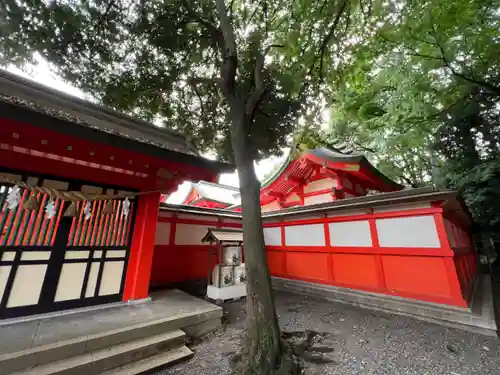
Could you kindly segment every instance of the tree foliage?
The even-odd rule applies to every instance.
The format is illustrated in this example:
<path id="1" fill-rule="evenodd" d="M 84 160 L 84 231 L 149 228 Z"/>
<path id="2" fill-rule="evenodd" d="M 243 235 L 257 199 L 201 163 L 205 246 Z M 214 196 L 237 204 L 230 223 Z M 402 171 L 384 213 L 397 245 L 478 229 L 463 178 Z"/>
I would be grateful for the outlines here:
<path id="1" fill-rule="evenodd" d="M 331 99 L 336 110 L 332 123 L 332 129 L 335 136 L 353 143 L 358 149 L 365 151 L 375 151 L 372 156 L 384 172 L 406 184 L 417 186 L 430 183 L 438 168 L 444 165 L 446 157 L 433 145 L 440 130 L 450 124 L 450 114 L 474 91 L 491 102 L 497 102 L 499 93 L 500 56 L 497 52 L 500 46 L 498 4 L 494 1 L 479 1 L 463 0 L 457 1 L 432 0 L 423 2 L 399 2 L 392 13 L 377 20 L 378 28 L 365 48 L 357 51 L 357 63 L 349 67 L 343 76 L 342 89 Z"/>
<path id="2" fill-rule="evenodd" d="M 5 0 L 0 9 L 2 18 L 0 55 L 5 63 L 23 64 L 40 56 L 54 65 L 61 76 L 105 104 L 117 109 L 129 112 L 148 120 L 155 120 L 191 136 L 202 150 L 215 150 L 223 160 L 232 160 L 229 107 L 219 86 L 223 49 L 223 38 L 214 1 L 160 0 L 134 2 L 129 0 L 57 1 L 31 1 Z M 289 141 L 287 137 L 295 128 L 299 110 L 308 107 L 307 114 L 314 118 L 320 103 L 312 98 L 318 74 L 328 75 L 339 43 L 349 26 L 351 7 L 348 1 L 296 1 L 258 2 L 232 1 L 228 8 L 238 48 L 238 96 L 248 97 L 255 87 L 254 70 L 257 54 L 264 54 L 266 60 L 261 72 L 265 93 L 259 100 L 250 132 L 254 160 L 278 154 Z"/>
<path id="3" fill-rule="evenodd" d="M 429 0 L 424 2 L 398 2 L 393 12 L 377 20 L 378 29 L 371 35 L 365 47 L 356 51 L 356 62 L 344 70 L 339 90 L 331 97 L 334 111 L 329 137 L 350 144 L 353 148 L 368 154 L 383 172 L 406 185 L 417 186 L 431 184 L 455 188 L 463 192 L 476 221 L 482 229 L 492 230 L 497 226 L 499 209 L 492 202 L 500 187 L 497 173 L 499 144 L 500 78 L 500 47 L 498 1 L 461 0 L 457 1 Z"/>

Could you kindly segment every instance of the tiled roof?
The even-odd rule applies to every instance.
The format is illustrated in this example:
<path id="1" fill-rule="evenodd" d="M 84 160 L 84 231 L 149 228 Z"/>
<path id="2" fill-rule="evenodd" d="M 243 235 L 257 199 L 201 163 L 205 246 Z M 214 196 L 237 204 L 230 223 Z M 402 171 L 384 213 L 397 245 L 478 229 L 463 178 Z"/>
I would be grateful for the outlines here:
<path id="1" fill-rule="evenodd" d="M 192 185 L 197 192 L 200 197 L 210 200 L 230 204 L 237 204 L 240 202 L 239 195 L 239 188 L 223 185 L 201 181 Z"/>
<path id="2" fill-rule="evenodd" d="M 187 140 L 185 136 L 176 132 L 161 128 L 147 122 L 94 103 L 69 95 L 0 69 L 0 102 L 4 102 L 45 114 L 51 117 L 84 126 L 99 131 L 172 151 L 195 156 L 200 156 L 197 148 Z"/>
<path id="3" fill-rule="evenodd" d="M 200 240 L 203 242 L 208 242 L 212 243 L 216 242 L 220 243 L 227 242 L 243 242 L 243 234 L 242 230 L 215 229 L 208 229 L 207 234 Z"/>

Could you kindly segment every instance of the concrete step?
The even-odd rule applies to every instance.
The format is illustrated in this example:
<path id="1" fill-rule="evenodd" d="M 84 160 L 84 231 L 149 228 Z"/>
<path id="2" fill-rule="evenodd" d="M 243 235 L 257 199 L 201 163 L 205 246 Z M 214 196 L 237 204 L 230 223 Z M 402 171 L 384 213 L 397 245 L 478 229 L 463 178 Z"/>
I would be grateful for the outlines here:
<path id="1" fill-rule="evenodd" d="M 137 339 L 124 343 L 97 350 L 91 351 L 65 359 L 37 366 L 14 373 L 16 375 L 91 375 L 100 374 L 109 370 L 132 363 L 144 360 L 145 358 L 155 356 L 168 350 L 178 348 L 184 346 L 185 334 L 181 329 L 154 335 L 149 337 Z"/>
<path id="2" fill-rule="evenodd" d="M 164 353 L 149 357 L 137 362 L 128 364 L 128 365 L 119 367 L 103 373 L 103 375 L 135 375 L 140 374 L 168 366 L 190 357 L 194 354 L 188 347 L 182 345 L 182 347 L 171 349 Z"/>
<path id="3" fill-rule="evenodd" d="M 42 345 L 19 351 L 0 355 L 0 375 L 5 375 L 20 370 L 50 363 L 128 342 L 186 327 L 188 334 L 196 336 L 209 323 L 209 330 L 215 330 L 220 324 L 220 318 L 222 314 L 222 309 L 217 309 L 213 311 L 197 314 L 189 313 L 172 316 L 152 321 L 134 324 L 129 326 L 90 335 L 86 335 L 50 344 Z"/>

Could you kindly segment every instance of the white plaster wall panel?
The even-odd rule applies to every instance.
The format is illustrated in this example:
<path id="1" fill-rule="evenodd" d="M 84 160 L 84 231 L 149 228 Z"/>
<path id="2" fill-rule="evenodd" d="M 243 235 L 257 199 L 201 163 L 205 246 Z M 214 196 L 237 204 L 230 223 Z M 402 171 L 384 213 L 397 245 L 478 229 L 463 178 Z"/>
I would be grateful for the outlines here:
<path id="1" fill-rule="evenodd" d="M 276 211 L 281 209 L 278 202 L 276 201 L 274 201 L 272 202 L 262 206 L 261 208 L 261 212 L 263 213 L 265 212 Z"/>
<path id="2" fill-rule="evenodd" d="M 64 190 L 64 191 L 68 189 L 69 184 L 70 183 L 56 180 L 51 180 L 45 179 L 42 184 L 44 187 L 56 189 L 60 190 Z M 82 190 L 85 194 L 88 191 L 85 191 L 85 188 L 90 188 L 90 186 L 83 185 Z M 101 190 L 96 193 L 99 194 L 102 192 L 102 188 L 99 189 Z"/>
<path id="3" fill-rule="evenodd" d="M 324 225 L 322 224 L 313 224 L 311 225 L 301 225 L 289 226 L 285 227 L 285 242 L 287 246 L 325 246 Z"/>
<path id="4" fill-rule="evenodd" d="M 327 214 L 328 217 L 343 217 L 347 216 L 364 215 L 368 213 L 368 209 L 359 209 L 357 210 L 351 210 L 337 211 L 330 213 Z"/>
<path id="5" fill-rule="evenodd" d="M 292 202 L 299 201 L 300 199 L 300 197 L 296 194 L 298 193 L 293 193 L 291 194 L 287 197 L 286 202 Z"/>
<path id="6" fill-rule="evenodd" d="M 31 185 L 38 185 L 38 180 L 40 180 L 36 177 L 31 177 L 31 176 L 27 178 L 26 182 Z"/>
<path id="7" fill-rule="evenodd" d="M 3 261 L 14 261 L 16 252 L 11 251 L 13 252 L 4 252 L 0 260 Z"/>
<path id="8" fill-rule="evenodd" d="M 106 262 L 104 265 L 102 277 L 101 282 L 99 289 L 99 296 L 115 294 L 118 294 L 120 291 L 121 282 L 123 274 L 124 265 L 124 261 L 119 261 L 115 262 Z"/>
<path id="9" fill-rule="evenodd" d="M 304 193 L 306 193 L 325 189 L 335 187 L 337 187 L 337 180 L 335 179 L 327 178 L 321 180 L 313 181 L 308 184 L 304 186 Z"/>
<path id="10" fill-rule="evenodd" d="M 0 266 L 0 301 L 2 299 L 7 282 L 11 270 L 11 266 Z"/>
<path id="11" fill-rule="evenodd" d="M 83 185 L 81 188 L 81 191 L 87 194 L 102 194 L 103 190 L 103 188 L 94 186 L 87 185 Z"/>
<path id="12" fill-rule="evenodd" d="M 342 180 L 343 182 L 343 186 L 346 188 L 351 189 L 353 188 L 353 184 L 352 184 L 351 180 L 346 177 L 345 176 Z"/>
<path id="13" fill-rule="evenodd" d="M 306 197 L 304 199 L 304 205 L 309 205 L 323 203 L 332 201 L 332 194 L 328 193 L 324 194 L 323 194 Z"/>
<path id="14" fill-rule="evenodd" d="M 200 225 L 186 224 L 181 224 L 176 224 L 175 237 L 175 245 L 203 245 L 201 240 L 206 234 L 209 228 L 216 228 L 213 226 Z"/>
<path id="15" fill-rule="evenodd" d="M 47 260 L 50 258 L 51 252 L 49 251 L 23 251 L 22 255 L 21 256 L 21 261 L 38 260 Z"/>
<path id="16" fill-rule="evenodd" d="M 90 255 L 90 251 L 66 251 L 65 254 L 65 259 L 88 259 L 88 258 Z"/>
<path id="17" fill-rule="evenodd" d="M 171 227 L 171 223 L 162 222 L 158 222 L 157 224 L 155 236 L 155 244 L 158 245 L 168 245 L 169 243 Z"/>
<path id="18" fill-rule="evenodd" d="M 440 243 L 437 230 L 433 216 L 417 216 L 415 217 L 392 218 L 384 219 L 377 219 L 376 224 L 380 246 L 383 247 L 411 247 L 436 248 L 440 247 Z"/>
<path id="19" fill-rule="evenodd" d="M 93 262 L 91 266 L 85 294 L 85 297 L 93 297 L 95 294 L 95 290 L 97 283 L 98 274 L 100 266 L 100 262 Z"/>
<path id="20" fill-rule="evenodd" d="M 6 307 L 12 307 L 34 305 L 38 303 L 39 298 L 46 272 L 47 265 L 20 265 L 18 268 Z"/>
<path id="21" fill-rule="evenodd" d="M 270 228 L 265 228 L 263 229 L 265 244 L 271 246 L 280 246 L 282 245 L 281 232 L 281 228 L 279 227 L 274 227 Z"/>
<path id="22" fill-rule="evenodd" d="M 106 259 L 117 258 L 124 258 L 126 255 L 126 250 L 108 250 L 106 253 Z"/>
<path id="23" fill-rule="evenodd" d="M 63 265 L 59 278 L 58 284 L 55 297 L 55 301 L 62 301 L 78 299 L 80 298 L 81 291 L 83 284 L 87 263 L 68 263 Z"/>
<path id="24" fill-rule="evenodd" d="M 0 179 L 0 181 L 6 181 L 11 180 L 16 181 L 20 181 L 22 180 L 22 176 L 20 175 L 8 173 L 2 173 Z M 7 180 L 6 180 L 2 177 L 5 176 Z"/>
<path id="25" fill-rule="evenodd" d="M 128 195 L 133 194 L 133 192 L 122 190 L 118 190 L 117 193 L 119 195 Z M 129 201 L 130 200 L 132 201 L 136 199 L 132 196 L 133 197 L 129 197 Z"/>
<path id="26" fill-rule="evenodd" d="M 354 221 L 330 223 L 329 226 L 330 242 L 332 246 L 372 247 L 372 241 L 369 223 L 366 219 L 361 221 Z"/>
<path id="27" fill-rule="evenodd" d="M 217 222 L 218 218 L 215 216 L 204 215 L 188 214 L 187 214 L 180 213 L 176 216 L 180 219 L 198 220 L 202 221 L 206 221 Z"/>
<path id="28" fill-rule="evenodd" d="M 449 220 L 445 219 L 445 225 L 449 241 L 451 246 L 454 247 L 456 246 L 455 240 L 453 234 L 452 228 L 452 224 Z"/>
<path id="29" fill-rule="evenodd" d="M 416 203 L 402 204 L 386 206 L 375 208 L 374 207 L 374 212 L 378 213 L 385 212 L 386 212 L 409 210 L 427 208 L 431 208 L 431 206 L 430 202 L 418 202 Z"/>

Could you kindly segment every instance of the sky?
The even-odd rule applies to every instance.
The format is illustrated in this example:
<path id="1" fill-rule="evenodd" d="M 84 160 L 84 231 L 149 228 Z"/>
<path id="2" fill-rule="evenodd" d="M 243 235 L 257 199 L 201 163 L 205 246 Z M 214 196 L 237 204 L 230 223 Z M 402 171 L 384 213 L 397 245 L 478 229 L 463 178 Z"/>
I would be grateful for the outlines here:
<path id="1" fill-rule="evenodd" d="M 52 88 L 83 99 L 90 99 L 90 97 L 75 87 L 68 83 L 51 71 L 49 64 L 41 59 L 37 59 L 38 61 L 37 65 L 27 65 L 24 71 L 12 66 L 7 66 L 6 69 L 11 72 L 29 79 L 32 79 L 41 84 L 46 85 Z M 286 151 L 285 156 L 272 158 L 263 160 L 256 164 L 256 174 L 261 181 L 265 175 L 279 164 L 283 163 L 286 156 Z M 168 202 L 173 203 L 180 203 L 187 194 L 190 186 L 189 182 L 181 184 L 179 189 L 169 197 Z M 238 177 L 236 172 L 229 174 L 221 174 L 218 182 L 222 184 L 238 187 L 239 185 Z M 209 158 L 209 155 L 203 155 Z"/>

